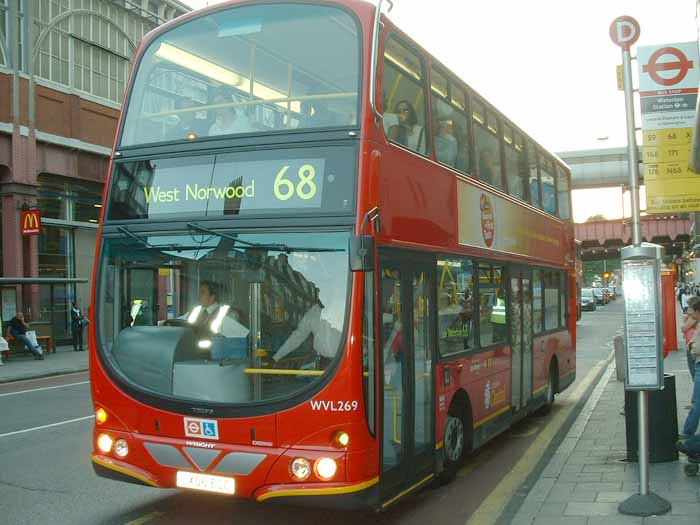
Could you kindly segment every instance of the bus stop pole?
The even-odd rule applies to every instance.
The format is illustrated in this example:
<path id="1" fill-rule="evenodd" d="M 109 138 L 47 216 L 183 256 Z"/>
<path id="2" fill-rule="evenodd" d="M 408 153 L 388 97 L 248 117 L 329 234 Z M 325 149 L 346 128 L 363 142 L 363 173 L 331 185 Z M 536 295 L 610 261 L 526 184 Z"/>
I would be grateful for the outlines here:
<path id="1" fill-rule="evenodd" d="M 669 502 L 649 491 L 649 447 L 648 392 L 642 388 L 638 393 L 638 456 L 639 478 L 639 493 L 620 503 L 618 509 L 623 514 L 641 516 L 647 516 L 664 514 L 670 511 L 671 507 Z M 628 168 L 630 181 L 633 243 L 634 247 L 641 247 L 640 217 L 638 175 L 638 151 L 636 141 L 636 130 L 634 112 L 634 99 L 632 69 L 631 63 L 632 59 L 629 46 L 622 46 L 622 53 L 628 146 Z M 626 351 L 631 351 L 627 346 Z"/>
<path id="2" fill-rule="evenodd" d="M 628 168 L 630 183 L 632 222 L 632 238 L 634 246 L 641 246 L 639 193 L 638 182 L 638 151 L 636 141 L 636 126 L 635 122 L 631 57 L 630 50 L 623 48 L 622 52 L 627 133 L 628 143 Z M 648 399 L 646 390 L 639 390 L 638 395 L 638 455 L 640 495 L 647 496 L 649 489 L 649 468 L 648 459 L 649 455 L 648 442 Z"/>

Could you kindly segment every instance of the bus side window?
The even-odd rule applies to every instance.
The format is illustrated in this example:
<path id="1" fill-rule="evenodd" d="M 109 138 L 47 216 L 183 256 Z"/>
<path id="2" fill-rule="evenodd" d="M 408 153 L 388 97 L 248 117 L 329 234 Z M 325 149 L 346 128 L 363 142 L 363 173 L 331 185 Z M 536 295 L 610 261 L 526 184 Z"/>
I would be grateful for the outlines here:
<path id="1" fill-rule="evenodd" d="M 447 77 L 434 69 L 431 74 L 431 79 L 433 131 L 433 140 L 436 158 L 440 163 L 457 169 L 466 174 L 469 161 L 469 139 L 468 120 L 464 113 L 465 107 L 464 92 L 453 82 L 449 82 L 449 89 Z"/>
<path id="2" fill-rule="evenodd" d="M 508 310 L 506 304 L 506 296 L 505 283 L 503 279 L 505 269 L 500 265 L 479 264 L 478 281 L 479 325 L 480 347 L 486 347 L 507 342 Z"/>
<path id="3" fill-rule="evenodd" d="M 540 195 L 540 188 L 537 157 L 536 149 L 532 142 L 528 141 L 527 146 L 527 156 L 529 167 L 529 187 L 531 202 L 532 205 L 542 210 L 542 201 Z"/>
<path id="4" fill-rule="evenodd" d="M 474 333 L 473 304 L 474 300 L 473 287 L 473 265 L 469 259 L 453 258 L 441 258 L 437 260 L 436 275 L 438 291 L 437 297 L 438 307 L 438 330 L 439 350 L 442 357 L 474 349 Z"/>
<path id="5" fill-rule="evenodd" d="M 556 169 L 557 175 L 558 208 L 559 212 L 559 217 L 563 220 L 567 221 L 571 218 L 569 202 L 570 197 L 569 184 L 569 176 L 568 171 L 557 165 Z"/>
<path id="6" fill-rule="evenodd" d="M 483 104 L 475 102 L 473 108 L 472 112 L 475 130 L 476 148 L 476 169 L 478 178 L 483 181 L 493 186 L 502 190 L 504 189 L 502 174 L 500 147 L 500 141 L 498 135 L 498 120 L 495 114 L 491 111 L 486 109 Z"/>
<path id="7" fill-rule="evenodd" d="M 508 190 L 509 194 L 524 201 L 528 200 L 528 193 L 527 174 L 523 160 L 525 156 L 522 135 L 513 132 L 513 130 L 509 125 L 504 125 L 505 159 L 505 168 L 508 185 Z"/>
<path id="8" fill-rule="evenodd" d="M 548 213 L 555 215 L 557 212 L 557 206 L 556 183 L 554 173 L 553 164 L 551 160 L 543 157 L 542 163 L 540 167 L 540 175 L 543 209 Z"/>
<path id="9" fill-rule="evenodd" d="M 542 277 L 543 271 L 539 269 L 535 269 L 533 273 L 533 283 L 532 287 L 533 303 L 533 334 L 537 334 L 543 331 L 543 307 L 542 300 L 543 302 L 542 285 Z"/>
<path id="10" fill-rule="evenodd" d="M 383 94 L 384 105 L 383 123 L 386 136 L 391 141 L 422 155 L 427 156 L 430 152 L 430 135 L 426 116 L 427 112 L 423 68 L 421 58 L 409 48 L 401 43 L 394 36 L 387 39 L 384 61 Z"/>

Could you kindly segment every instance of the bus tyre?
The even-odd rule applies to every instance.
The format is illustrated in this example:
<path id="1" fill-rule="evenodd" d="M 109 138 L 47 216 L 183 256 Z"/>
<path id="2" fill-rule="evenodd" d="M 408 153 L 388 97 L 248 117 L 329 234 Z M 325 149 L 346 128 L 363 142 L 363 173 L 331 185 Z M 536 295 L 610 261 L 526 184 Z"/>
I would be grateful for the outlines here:
<path id="1" fill-rule="evenodd" d="M 446 484 L 453 480 L 464 462 L 468 446 L 471 441 L 465 426 L 464 408 L 459 406 L 451 408 L 447 418 L 444 437 L 444 463 L 442 472 L 439 474 L 438 479 L 439 484 Z"/>
<path id="2" fill-rule="evenodd" d="M 553 361 L 550 366 L 548 381 L 546 391 L 544 404 L 539 410 L 539 415 L 545 415 L 549 414 L 554 404 L 556 391 L 557 377 L 557 367 L 556 362 Z"/>

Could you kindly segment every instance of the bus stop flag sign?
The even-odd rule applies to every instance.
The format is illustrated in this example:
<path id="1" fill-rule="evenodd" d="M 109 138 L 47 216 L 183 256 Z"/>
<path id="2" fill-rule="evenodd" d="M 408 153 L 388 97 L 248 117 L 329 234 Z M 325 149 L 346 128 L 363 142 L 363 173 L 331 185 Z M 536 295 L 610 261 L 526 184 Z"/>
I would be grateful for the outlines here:
<path id="1" fill-rule="evenodd" d="M 640 34 L 640 27 L 637 21 L 633 18 L 629 16 L 619 16 L 611 24 L 609 30 L 610 37 L 614 43 L 625 50 L 629 50 L 632 45 L 636 42 Z"/>

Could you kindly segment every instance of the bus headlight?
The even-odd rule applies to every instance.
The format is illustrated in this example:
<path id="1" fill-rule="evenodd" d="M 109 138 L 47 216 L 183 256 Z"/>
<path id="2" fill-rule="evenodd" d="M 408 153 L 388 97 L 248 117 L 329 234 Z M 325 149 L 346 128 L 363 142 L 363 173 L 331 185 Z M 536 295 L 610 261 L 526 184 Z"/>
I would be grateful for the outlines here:
<path id="1" fill-rule="evenodd" d="M 114 447 L 114 452 L 118 457 L 123 458 L 127 456 L 129 452 L 128 442 L 124 439 L 120 439 L 115 442 Z"/>
<path id="2" fill-rule="evenodd" d="M 105 434 L 101 434 L 98 438 L 97 443 L 98 448 L 104 453 L 106 454 L 110 452 L 112 448 L 113 444 L 113 440 L 109 435 Z"/>
<path id="3" fill-rule="evenodd" d="M 337 472 L 337 465 L 334 459 L 328 458 L 321 458 L 316 461 L 315 466 L 315 470 L 316 474 L 320 479 L 325 480 L 329 480 L 333 478 Z"/>
<path id="4" fill-rule="evenodd" d="M 292 474 L 297 480 L 302 481 L 308 478 L 311 473 L 311 466 L 308 460 L 300 457 L 293 460 L 290 467 Z"/>

